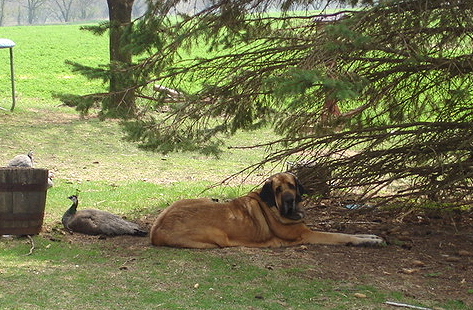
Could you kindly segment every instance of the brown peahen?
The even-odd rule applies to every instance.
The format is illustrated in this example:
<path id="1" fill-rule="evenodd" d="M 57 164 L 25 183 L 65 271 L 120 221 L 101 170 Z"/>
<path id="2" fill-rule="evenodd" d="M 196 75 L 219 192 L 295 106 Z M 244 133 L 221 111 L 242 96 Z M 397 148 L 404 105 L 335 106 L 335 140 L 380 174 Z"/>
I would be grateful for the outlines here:
<path id="1" fill-rule="evenodd" d="M 146 236 L 147 232 L 143 230 L 136 224 L 125 220 L 119 216 L 106 211 L 90 209 L 81 210 L 77 211 L 78 201 L 77 195 L 73 195 L 67 198 L 72 200 L 73 204 L 64 214 L 62 218 L 62 223 L 67 231 L 83 233 L 90 235 L 106 235 L 110 236 L 121 235 L 125 235 Z"/>

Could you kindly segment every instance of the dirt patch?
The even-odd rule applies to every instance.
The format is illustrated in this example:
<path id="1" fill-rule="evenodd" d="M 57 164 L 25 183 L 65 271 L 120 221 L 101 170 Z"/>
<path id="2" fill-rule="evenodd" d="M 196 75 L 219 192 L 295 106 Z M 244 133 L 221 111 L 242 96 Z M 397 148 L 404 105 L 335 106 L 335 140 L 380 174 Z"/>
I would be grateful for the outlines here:
<path id="1" fill-rule="evenodd" d="M 469 305 L 473 305 L 473 236 L 473 214 L 469 212 L 410 210 L 379 210 L 368 208 L 362 208 L 358 210 L 350 210 L 343 206 L 312 206 L 307 209 L 308 217 L 307 221 L 313 229 L 351 233 L 372 233 L 383 237 L 388 242 L 386 247 L 376 249 L 366 248 L 310 246 L 308 252 L 317 263 L 313 269 L 314 275 L 327 278 L 377 286 L 386 290 L 399 291 L 416 299 L 443 300 L 460 300 Z"/>
<path id="2" fill-rule="evenodd" d="M 318 230 L 351 233 L 372 233 L 384 237 L 388 245 L 381 248 L 311 245 L 289 248 L 265 249 L 233 248 L 210 250 L 219 255 L 225 255 L 237 250 L 255 258 L 254 262 L 270 269 L 307 266 L 308 270 L 305 277 L 313 279 L 332 279 L 348 285 L 367 285 L 390 291 L 402 292 L 413 299 L 438 301 L 457 300 L 473 306 L 473 212 L 449 212 L 413 210 L 379 210 L 371 208 L 363 208 L 352 210 L 332 204 L 317 205 L 311 204 L 306 207 L 307 215 L 306 223 L 312 228 Z M 150 246 L 147 238 L 125 236 L 106 239 L 114 246 L 128 248 L 132 251 Z M 79 243 L 104 242 L 98 237 L 75 234 L 67 237 L 70 243 Z M 142 225 L 150 228 L 155 215 L 142 219 Z"/>

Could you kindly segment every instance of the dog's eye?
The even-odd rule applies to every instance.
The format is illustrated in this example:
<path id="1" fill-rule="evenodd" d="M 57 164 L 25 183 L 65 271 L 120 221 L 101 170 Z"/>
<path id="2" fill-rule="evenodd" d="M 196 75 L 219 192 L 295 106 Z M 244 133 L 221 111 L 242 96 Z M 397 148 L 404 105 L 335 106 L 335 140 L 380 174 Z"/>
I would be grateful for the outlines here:
<path id="1" fill-rule="evenodd" d="M 289 183 L 288 186 L 290 189 L 296 189 L 296 186 L 293 184 Z"/>
<path id="2" fill-rule="evenodd" d="M 281 186 L 278 186 L 275 190 L 276 193 L 281 193 L 282 189 Z"/>

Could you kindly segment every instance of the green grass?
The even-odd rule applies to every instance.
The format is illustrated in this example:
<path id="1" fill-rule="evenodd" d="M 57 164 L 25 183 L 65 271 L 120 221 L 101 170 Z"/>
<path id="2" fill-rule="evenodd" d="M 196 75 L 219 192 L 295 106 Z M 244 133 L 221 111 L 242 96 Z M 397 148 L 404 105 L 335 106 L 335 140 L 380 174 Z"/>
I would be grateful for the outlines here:
<path id="1" fill-rule="evenodd" d="M 96 309 L 99 304 L 101 309 L 158 309 L 249 309 L 335 309 L 384 309 L 380 305 L 387 299 L 395 298 L 399 295 L 380 293 L 376 288 L 311 278 L 306 267 L 290 265 L 278 266 L 270 269 L 264 266 L 272 261 L 271 250 L 245 253 L 237 249 L 212 251 L 163 248 L 144 248 L 133 252 L 105 245 L 70 245 L 63 242 L 54 242 L 37 237 L 34 255 L 26 256 L 30 245 L 25 241 L 9 240 L 0 242 L 0 253 L 2 260 L 0 289 L 2 300 L 2 309 Z M 354 298 L 354 292 L 366 294 L 366 299 Z M 379 305 L 373 308 L 370 304 Z"/>
<path id="2" fill-rule="evenodd" d="M 1 28 L 1 36 L 16 41 L 15 54 L 18 97 L 17 109 L 12 113 L 0 109 L 0 165 L 5 164 L 15 155 L 34 150 L 37 167 L 50 169 L 55 175 L 55 186 L 48 191 L 44 224 L 46 232 L 34 237 L 35 247 L 32 255 L 27 255 L 31 246 L 26 238 L 0 238 L 0 309 L 280 309 L 384 309 L 382 303 L 388 299 L 416 303 L 400 292 L 385 292 L 373 287 L 326 280 L 310 275 L 314 262 L 294 260 L 283 250 L 224 249 L 208 251 L 151 247 L 144 238 L 135 247 L 122 245 L 118 238 L 69 243 L 60 230 L 60 218 L 71 202 L 66 197 L 80 190 L 80 207 L 100 208 L 135 219 L 154 216 L 173 201 L 182 198 L 208 196 L 225 199 L 240 196 L 271 174 L 270 167 L 256 171 L 246 180 L 239 178 L 227 186 L 205 189 L 264 157 L 265 149 L 227 149 L 220 159 L 191 153 L 162 155 L 143 151 L 123 140 L 119 124 L 114 121 L 103 122 L 94 117 L 81 119 L 73 109 L 62 106 L 53 96 L 55 92 L 86 93 L 102 89 L 102 85 L 71 73 L 64 63 L 66 59 L 92 65 L 104 63 L 107 58 L 107 39 L 79 31 L 79 25 L 13 27 Z M 10 105 L 8 54 L 7 50 L 0 50 L 0 61 L 5 64 L 0 72 L 0 107 Z M 275 137 L 270 131 L 262 130 L 257 132 L 241 132 L 227 141 L 227 145 L 247 145 Z M 447 309 L 467 309 L 464 305 L 451 301 Z M 368 295 L 364 300 L 352 296 L 355 291 Z"/>
<path id="3" fill-rule="evenodd" d="M 80 25 L 48 25 L 44 26 L 35 26 L 1 27 L 0 36 L 14 41 L 17 45 L 13 48 L 14 54 L 14 60 L 17 96 L 18 96 L 18 107 L 21 111 L 25 106 L 51 107 L 59 103 L 52 100 L 53 93 L 65 93 L 86 94 L 92 92 L 104 91 L 104 87 L 100 81 L 90 81 L 78 74 L 72 73 L 69 66 L 65 64 L 66 60 L 79 62 L 85 65 L 96 66 L 100 64 L 106 64 L 109 58 L 108 53 L 108 40 L 106 36 L 98 37 L 89 32 L 80 30 Z M 10 77 L 9 56 L 7 49 L 0 50 L 0 63 L 4 64 L 0 69 L 0 88 L 5 95 L 0 99 L 0 106 L 4 107 L 10 104 L 11 99 L 8 95 L 10 90 Z M 29 99 L 35 99 L 34 103 Z"/>
<path id="4" fill-rule="evenodd" d="M 49 191 L 46 209 L 46 219 L 52 221 L 59 218 L 64 209 L 69 203 L 67 197 L 80 189 L 81 205 L 100 207 L 122 213 L 163 208 L 176 199 L 195 196 L 210 195 L 217 198 L 231 196 L 236 197 L 249 190 L 252 186 L 247 183 L 241 184 L 239 180 L 234 181 L 232 187 L 218 187 L 205 193 L 201 193 L 209 187 L 221 181 L 230 175 L 239 171 L 262 156 L 264 150 L 228 150 L 222 159 L 187 153 L 164 155 L 142 151 L 132 144 L 122 140 L 119 124 L 113 121 L 103 122 L 96 118 L 80 119 L 70 108 L 58 107 L 51 107 L 45 111 L 34 108 L 20 112 L 3 112 L 0 116 L 2 122 L 0 146 L 4 151 L 0 155 L 0 163 L 5 164 L 16 155 L 33 150 L 35 154 L 36 167 L 48 169 L 54 173 L 56 186 Z M 228 143 L 232 145 L 246 145 L 249 139 L 254 139 L 254 133 L 241 133 L 238 138 Z M 265 178 L 254 174 L 250 179 L 250 184 L 256 184 Z"/>

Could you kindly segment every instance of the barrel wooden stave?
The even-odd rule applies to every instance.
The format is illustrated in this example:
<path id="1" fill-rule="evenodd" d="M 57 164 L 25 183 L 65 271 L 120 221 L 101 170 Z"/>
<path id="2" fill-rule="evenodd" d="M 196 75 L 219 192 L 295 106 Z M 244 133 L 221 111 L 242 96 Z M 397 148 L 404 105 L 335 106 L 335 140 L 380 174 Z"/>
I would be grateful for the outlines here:
<path id="1" fill-rule="evenodd" d="M 48 170 L 44 169 L 11 167 L 0 168 L 0 234 L 12 234 L 17 235 L 38 234 L 41 230 L 43 222 L 47 188 Z"/>

